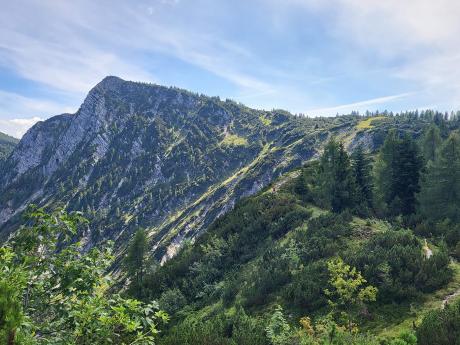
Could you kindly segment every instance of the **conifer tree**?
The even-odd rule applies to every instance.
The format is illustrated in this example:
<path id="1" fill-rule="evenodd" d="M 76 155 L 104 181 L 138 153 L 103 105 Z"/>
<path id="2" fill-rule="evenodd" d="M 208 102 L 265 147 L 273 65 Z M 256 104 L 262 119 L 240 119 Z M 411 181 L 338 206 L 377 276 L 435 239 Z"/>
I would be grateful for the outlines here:
<path id="1" fill-rule="evenodd" d="M 384 142 L 378 154 L 374 167 L 374 201 L 376 208 L 383 211 L 383 213 L 387 213 L 388 209 L 387 201 L 391 199 L 391 184 L 393 177 L 393 163 L 398 139 L 397 134 L 393 129 L 387 135 Z"/>
<path id="2" fill-rule="evenodd" d="M 318 175 L 320 188 L 320 192 L 323 202 L 335 212 L 338 213 L 347 208 L 353 208 L 355 205 L 355 186 L 349 157 L 342 143 L 338 143 L 332 138 L 326 146 L 320 161 L 319 173 Z"/>
<path id="3" fill-rule="evenodd" d="M 417 202 L 416 195 L 420 190 L 420 175 L 423 163 L 419 150 L 413 139 L 407 133 L 403 138 L 399 138 L 395 131 L 391 131 L 387 136 L 378 156 L 375 167 L 376 197 L 376 201 L 379 207 L 385 210 L 390 215 L 409 215 L 415 212 Z"/>
<path id="4" fill-rule="evenodd" d="M 354 177 L 356 184 L 356 201 L 358 205 L 367 209 L 372 208 L 372 203 L 373 199 L 372 188 L 371 162 L 366 155 L 362 146 L 363 145 L 359 145 L 352 155 L 352 164 Z"/>
<path id="5" fill-rule="evenodd" d="M 425 130 L 421 140 L 421 148 L 423 156 L 426 162 L 432 161 L 433 162 L 435 161 L 437 153 L 441 145 L 442 141 L 439 128 L 433 124 Z"/>
<path id="6" fill-rule="evenodd" d="M 147 238 L 147 237 L 144 229 L 138 229 L 136 232 L 129 245 L 125 259 L 125 264 L 127 272 L 131 279 L 131 283 L 130 288 L 131 292 L 135 297 L 140 298 L 142 297 L 143 284 L 146 267 Z"/>
<path id="7" fill-rule="evenodd" d="M 439 219 L 449 218 L 454 221 L 458 221 L 460 217 L 460 135 L 457 133 L 452 133 L 442 146 L 439 152 L 438 157 L 433 164 L 429 164 L 426 175 L 422 184 L 422 189 L 419 197 L 422 214 L 428 218 Z"/>
<path id="8" fill-rule="evenodd" d="M 415 213 L 417 204 L 416 195 L 420 190 L 420 176 L 423 163 L 418 147 L 413 139 L 407 134 L 403 138 L 398 141 L 392 176 L 391 193 L 393 197 L 390 204 L 390 211 L 395 215 L 399 214 L 406 215 Z"/>

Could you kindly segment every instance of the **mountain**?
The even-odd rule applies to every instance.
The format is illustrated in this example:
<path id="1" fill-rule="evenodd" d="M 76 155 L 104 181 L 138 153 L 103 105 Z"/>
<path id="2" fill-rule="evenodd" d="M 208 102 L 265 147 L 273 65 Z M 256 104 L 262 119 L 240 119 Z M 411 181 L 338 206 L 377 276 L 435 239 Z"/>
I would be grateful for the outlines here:
<path id="1" fill-rule="evenodd" d="M 91 220 L 91 231 L 84 234 L 88 246 L 110 238 L 121 244 L 138 227 L 145 227 L 149 229 L 157 256 L 172 255 L 183 239 L 197 235 L 214 219 L 232 208 L 237 199 L 254 193 L 269 183 L 272 179 L 315 156 L 322 143 L 328 137 L 327 130 L 334 132 L 346 131 L 354 126 L 357 118 L 312 119 L 300 118 L 283 111 L 263 111 L 251 109 L 229 100 L 223 101 L 215 97 L 208 97 L 175 88 L 125 81 L 116 77 L 107 77 L 91 90 L 76 114 L 62 114 L 38 123 L 27 132 L 6 162 L 0 182 L 0 224 L 3 237 L 15 228 L 21 213 L 29 203 L 53 207 L 61 206 L 73 210 L 82 210 Z"/>
<path id="2" fill-rule="evenodd" d="M 161 345 L 186 344 L 270 345 L 277 344 L 414 344 L 418 341 L 431 344 L 448 334 L 442 344 L 452 344 L 457 334 L 449 330 L 459 316 L 453 301 L 460 291 L 460 229 L 459 222 L 460 112 L 451 116 L 438 112 L 372 113 L 312 119 L 279 110 L 255 110 L 235 102 L 156 85 L 131 82 L 108 76 L 91 90 L 76 114 L 61 114 L 32 126 L 0 167 L 0 242 L 17 230 L 15 237 L 1 246 L 0 290 L 6 307 L 0 332 L 0 339 L 38 339 L 54 343 L 73 337 L 75 343 L 129 343 L 154 338 Z M 20 219 L 29 204 L 37 204 L 47 210 L 34 212 L 27 221 Z M 88 222 L 62 211 L 82 211 Z M 115 241 L 116 258 L 111 256 L 107 241 Z M 431 312 L 438 308 L 445 308 L 433 318 Z M 30 327 L 20 327 L 26 319 Z"/>
<path id="3" fill-rule="evenodd" d="M 327 118 L 308 118 L 294 115 L 282 110 L 265 111 L 252 109 L 233 101 L 200 95 L 176 88 L 127 81 L 111 76 L 104 79 L 91 90 L 76 114 L 62 114 L 36 124 L 26 133 L 4 164 L 0 184 L 0 238 L 4 238 L 18 226 L 22 213 L 30 203 L 51 208 L 63 207 L 69 210 L 83 211 L 90 221 L 90 226 L 82 231 L 83 242 L 87 248 L 107 240 L 114 240 L 117 246 L 122 246 L 138 227 L 147 228 L 155 257 L 163 260 L 173 256 L 183 241 L 197 236 L 215 219 L 232 208 L 237 200 L 255 193 L 282 174 L 318 155 L 325 141 L 332 135 L 340 137 L 351 150 L 359 143 L 364 143 L 371 151 L 381 145 L 385 133 L 392 127 L 413 131 L 416 136 L 426 124 L 423 120 L 412 120 L 410 116 L 383 116 L 366 119 L 356 115 Z"/>
<path id="4" fill-rule="evenodd" d="M 18 144 L 19 140 L 15 138 L 1 132 L 0 133 L 0 165 L 9 155 L 13 150 L 16 145 Z"/>

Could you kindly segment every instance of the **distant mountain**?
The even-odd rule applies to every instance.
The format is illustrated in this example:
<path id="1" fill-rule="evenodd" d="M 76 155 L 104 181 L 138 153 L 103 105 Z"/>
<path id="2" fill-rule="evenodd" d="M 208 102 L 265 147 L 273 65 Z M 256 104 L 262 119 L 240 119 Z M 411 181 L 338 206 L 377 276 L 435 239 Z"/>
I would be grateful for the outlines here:
<path id="1" fill-rule="evenodd" d="M 19 140 L 15 138 L 1 132 L 0 133 L 0 166 L 2 161 L 6 160 L 6 159 L 13 150 L 16 145 L 18 144 Z"/>
<path id="2" fill-rule="evenodd" d="M 324 142 L 332 135 L 338 136 L 352 149 L 359 141 L 372 150 L 380 145 L 385 132 L 394 125 L 410 128 L 415 134 L 424 124 L 419 121 L 412 122 L 404 117 L 378 119 L 378 126 L 370 122 L 361 126 L 362 118 L 356 115 L 330 118 L 307 118 L 293 115 L 281 110 L 265 111 L 252 109 L 233 101 L 200 95 L 176 88 L 126 81 L 116 77 L 107 77 L 91 90 L 76 114 L 62 114 L 36 124 L 27 132 L 4 164 L 0 182 L 0 237 L 4 237 L 15 229 L 25 208 L 31 203 L 52 208 L 59 207 L 83 211 L 90 221 L 89 229 L 82 234 L 85 245 L 89 247 L 110 239 L 122 246 L 138 227 L 148 228 L 153 251 L 157 258 L 164 259 L 173 255 L 184 240 L 200 234 L 212 221 L 232 208 L 237 200 L 255 193 L 286 171 L 301 165 L 319 153 Z"/>

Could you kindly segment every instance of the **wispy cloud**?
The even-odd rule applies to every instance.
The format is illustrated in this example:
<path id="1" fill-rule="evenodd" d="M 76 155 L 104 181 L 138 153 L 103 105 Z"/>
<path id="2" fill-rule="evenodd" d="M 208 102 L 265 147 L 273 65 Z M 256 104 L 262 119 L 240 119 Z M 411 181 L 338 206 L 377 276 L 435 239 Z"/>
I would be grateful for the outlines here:
<path id="1" fill-rule="evenodd" d="M 6 118 L 21 116 L 31 116 L 60 114 L 66 112 L 71 112 L 77 110 L 73 107 L 47 100 L 27 97 L 15 93 L 2 91 L 0 89 L 0 116 Z"/>
<path id="2" fill-rule="evenodd" d="M 210 0 L 141 0 L 134 2 L 115 0 L 91 1 L 16 0 L 4 2 L 0 15 L 0 89 L 24 97 L 20 99 L 0 94 L 0 118 L 18 118 L 43 117 L 64 112 L 69 103 L 73 109 L 93 85 L 106 75 L 117 75 L 125 79 L 149 81 L 186 87 L 196 91 L 240 100 L 254 107 L 283 107 L 294 112 L 308 109 L 322 115 L 377 106 L 394 110 L 432 104 L 448 107 L 460 106 L 460 73 L 457 67 L 460 60 L 460 2 L 449 0 L 386 0 L 258 0 L 250 1 L 236 0 L 231 2 Z M 22 92 L 19 87 L 9 88 L 1 77 L 2 70 L 50 91 L 48 96 Z M 419 91 L 409 97 L 407 90 Z M 50 101 L 55 93 L 61 96 Z"/>
<path id="3" fill-rule="evenodd" d="M 337 114 L 348 114 L 353 111 L 360 111 L 370 109 L 368 108 L 372 106 L 390 103 L 410 96 L 416 94 L 414 92 L 410 92 L 401 94 L 386 96 L 357 102 L 331 107 L 321 108 L 309 110 L 304 113 L 313 116 L 333 116 Z"/>
<path id="4" fill-rule="evenodd" d="M 195 31 L 188 25 L 172 27 L 162 19 L 161 6 L 177 5 L 179 1 L 169 1 L 139 2 L 137 6 L 121 2 L 92 2 L 83 0 L 76 3 L 67 3 L 58 5 L 53 1 L 32 2 L 28 7 L 28 11 L 20 13 L 27 17 L 34 29 L 16 24 L 16 18 L 9 18 L 6 10 L 0 17 L 4 26 L 0 37 L 0 64 L 14 66 L 17 73 L 24 77 L 67 92 L 86 92 L 99 80 L 106 75 L 113 74 L 132 80 L 156 81 L 155 77 L 147 71 L 147 66 L 142 66 L 142 61 L 132 56 L 147 51 L 167 54 L 204 69 L 241 87 L 256 90 L 267 90 L 270 86 L 265 82 L 238 70 L 238 64 L 230 62 L 237 54 L 239 58 L 251 55 L 246 50 L 236 44 L 211 35 Z M 11 10 L 18 12 L 21 5 L 19 0 Z M 48 17 L 53 17 L 52 23 L 46 22 Z"/>

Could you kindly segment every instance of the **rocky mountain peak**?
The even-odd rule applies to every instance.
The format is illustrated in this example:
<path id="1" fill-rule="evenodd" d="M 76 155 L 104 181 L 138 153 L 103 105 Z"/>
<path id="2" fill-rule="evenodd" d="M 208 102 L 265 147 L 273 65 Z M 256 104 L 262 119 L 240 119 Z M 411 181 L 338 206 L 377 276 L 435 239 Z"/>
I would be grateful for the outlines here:
<path id="1" fill-rule="evenodd" d="M 37 124 L 24 137 L 5 163 L 4 175 L 0 177 L 0 237 L 13 230 L 21 213 L 29 203 L 51 206 L 64 205 L 70 210 L 82 210 L 91 222 L 91 232 L 87 238 L 88 247 L 110 238 L 121 245 L 137 227 L 146 227 L 151 231 L 152 247 L 159 257 L 171 256 L 184 239 L 196 237 L 212 220 L 231 209 L 239 198 L 255 193 L 266 185 L 274 178 L 314 156 L 327 135 L 316 135 L 323 125 L 331 126 L 332 121 L 297 118 L 288 113 L 277 111 L 269 112 L 252 109 L 230 101 L 223 102 L 217 97 L 208 97 L 177 88 L 128 81 L 112 76 L 105 78 L 90 91 L 78 111 L 72 115 L 61 115 Z M 344 120 L 341 129 L 354 123 Z"/>

